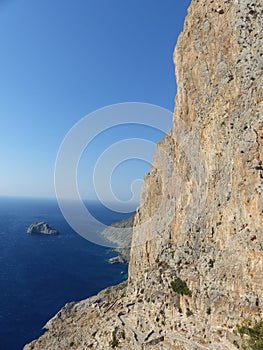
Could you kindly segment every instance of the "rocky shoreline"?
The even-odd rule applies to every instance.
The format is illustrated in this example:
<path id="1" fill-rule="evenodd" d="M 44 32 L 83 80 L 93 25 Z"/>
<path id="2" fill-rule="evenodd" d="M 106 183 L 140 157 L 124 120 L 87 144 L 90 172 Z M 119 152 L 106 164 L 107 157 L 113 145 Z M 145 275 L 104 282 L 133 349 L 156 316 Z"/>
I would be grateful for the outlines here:
<path id="1" fill-rule="evenodd" d="M 125 264 L 129 262 L 131 245 L 132 241 L 132 236 L 134 219 L 134 215 L 129 218 L 120 222 L 114 223 L 107 228 L 100 234 L 111 243 L 115 244 L 117 246 L 113 249 L 117 254 L 118 252 L 118 256 L 109 259 L 109 263 L 123 263 Z"/>

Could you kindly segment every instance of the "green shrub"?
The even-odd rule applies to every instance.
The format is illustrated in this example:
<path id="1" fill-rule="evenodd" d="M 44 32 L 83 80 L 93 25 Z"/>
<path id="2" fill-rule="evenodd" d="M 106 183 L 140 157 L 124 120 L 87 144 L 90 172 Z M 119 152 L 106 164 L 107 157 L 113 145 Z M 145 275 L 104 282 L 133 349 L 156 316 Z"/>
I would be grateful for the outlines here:
<path id="1" fill-rule="evenodd" d="M 240 347 L 237 341 L 235 339 L 233 342 L 234 347 L 235 345 L 239 350 Z"/>
<path id="2" fill-rule="evenodd" d="M 121 334 L 122 338 L 125 339 L 125 331 L 123 330 L 122 329 Z"/>
<path id="3" fill-rule="evenodd" d="M 214 267 L 215 260 L 214 259 L 210 259 L 208 263 L 209 267 L 212 268 Z"/>
<path id="4" fill-rule="evenodd" d="M 115 327 L 114 331 L 112 333 L 112 339 L 111 344 L 110 344 L 112 348 L 114 348 L 118 347 L 119 341 L 118 343 L 117 335 L 118 327 Z"/>
<path id="5" fill-rule="evenodd" d="M 242 322 L 242 323 L 238 328 L 238 333 L 239 333 L 241 337 L 243 342 L 242 345 L 243 348 L 246 348 L 248 345 L 250 349 L 255 350 L 263 350 L 263 321 L 255 322 L 253 325 L 251 320 L 246 320 Z M 247 339 L 244 338 L 244 335 L 246 335 Z"/>
<path id="6" fill-rule="evenodd" d="M 188 308 L 187 307 L 186 316 L 189 317 L 193 315 L 193 312 Z"/>
<path id="7" fill-rule="evenodd" d="M 181 295 L 185 295 L 190 296 L 193 294 L 187 286 L 186 282 L 182 280 L 178 277 L 173 281 L 171 283 L 171 287 L 173 291 Z"/>

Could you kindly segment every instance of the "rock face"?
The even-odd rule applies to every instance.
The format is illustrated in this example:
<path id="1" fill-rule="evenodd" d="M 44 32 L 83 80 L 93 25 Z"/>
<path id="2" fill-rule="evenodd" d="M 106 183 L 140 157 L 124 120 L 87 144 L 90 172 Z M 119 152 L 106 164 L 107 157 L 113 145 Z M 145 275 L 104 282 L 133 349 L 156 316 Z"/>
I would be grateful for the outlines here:
<path id="1" fill-rule="evenodd" d="M 263 319 L 263 204 L 262 200 L 263 170 L 262 164 L 263 158 L 263 29 L 263 5 L 261 0 L 193 0 L 185 24 L 184 31 L 179 38 L 174 55 L 178 89 L 174 114 L 174 128 L 158 146 L 151 171 L 146 177 L 141 199 L 141 205 L 135 217 L 128 283 L 104 291 L 95 297 L 74 305 L 68 306 L 47 323 L 48 331 L 38 340 L 29 345 L 24 349 L 111 349 L 117 347 L 121 349 L 176 349 L 180 350 L 207 349 L 236 349 L 235 343 L 241 347 L 243 339 L 235 331 L 242 320 L 249 319 L 256 322 Z"/>
<path id="2" fill-rule="evenodd" d="M 37 222 L 32 224 L 31 224 L 27 230 L 27 233 L 33 234 L 35 233 L 39 234 L 43 234 L 52 235 L 60 233 L 56 230 L 51 228 L 47 223 L 43 222 Z"/>

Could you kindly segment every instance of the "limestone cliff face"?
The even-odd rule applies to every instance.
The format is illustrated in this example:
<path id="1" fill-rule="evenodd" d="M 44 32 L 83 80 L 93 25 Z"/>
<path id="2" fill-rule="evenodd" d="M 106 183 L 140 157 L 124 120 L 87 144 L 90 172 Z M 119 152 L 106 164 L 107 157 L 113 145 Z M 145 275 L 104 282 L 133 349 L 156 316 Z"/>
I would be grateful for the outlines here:
<path id="1" fill-rule="evenodd" d="M 237 349 L 234 345 L 243 341 L 235 331 L 237 324 L 248 318 L 257 321 L 263 319 L 263 206 L 262 197 L 263 175 L 263 91 L 263 5 L 261 0 L 193 0 L 186 19 L 184 31 L 179 38 L 174 55 L 178 89 L 174 114 L 174 128 L 157 147 L 151 172 L 145 176 L 145 184 L 142 192 L 141 205 L 135 217 L 128 283 L 103 291 L 97 296 L 80 303 L 68 305 L 45 326 L 49 330 L 38 340 L 29 345 L 24 349 L 113 349 L 177 349 L 181 350 L 206 349 Z"/>
<path id="2" fill-rule="evenodd" d="M 178 41 L 174 56 L 178 89 L 174 114 L 175 124 L 173 130 L 157 148 L 152 171 L 145 179 L 145 189 L 142 195 L 143 206 L 138 211 L 136 216 L 129 277 L 131 282 L 143 278 L 146 270 L 156 269 L 156 262 L 165 261 L 187 282 L 193 291 L 191 308 L 204 312 L 210 307 L 212 311 L 210 318 L 213 323 L 232 325 L 242 317 L 262 317 L 263 307 L 263 203 L 262 199 L 263 171 L 262 163 L 263 127 L 263 81 L 262 76 L 263 62 L 262 1 L 211 1 L 201 0 L 192 2 L 183 32 Z M 173 210 L 173 221 L 170 216 L 169 210 Z"/>

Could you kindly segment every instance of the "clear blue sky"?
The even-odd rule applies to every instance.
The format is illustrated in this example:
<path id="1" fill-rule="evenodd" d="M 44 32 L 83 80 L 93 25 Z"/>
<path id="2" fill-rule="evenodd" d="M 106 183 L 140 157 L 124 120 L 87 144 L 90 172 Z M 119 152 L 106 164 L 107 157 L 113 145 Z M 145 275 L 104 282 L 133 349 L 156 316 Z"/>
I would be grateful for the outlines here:
<path id="1" fill-rule="evenodd" d="M 183 22 L 191 0 L 167 0 L 163 1 L 151 0 L 8 0 L 0 1 L 0 119 L 1 123 L 0 134 L 1 165 L 0 180 L 0 195 L 47 197 L 54 197 L 53 177 L 55 160 L 60 144 L 70 128 L 84 116 L 97 109 L 114 103 L 138 101 L 155 104 L 173 111 L 176 88 L 172 55 L 177 38 L 183 27 Z M 116 171 L 120 193 L 125 197 L 126 182 L 125 175 L 129 178 L 134 170 L 135 177 L 142 176 L 148 166 L 134 163 Z M 101 144 L 109 144 L 111 139 L 116 140 L 119 130 L 105 135 L 106 139 L 99 138 L 96 150 Z M 126 136 L 140 137 L 144 132 L 134 127 L 122 132 Z M 90 182 L 89 174 L 84 171 L 78 177 Z M 160 139 L 160 134 L 154 133 L 148 138 L 156 142 Z"/>

